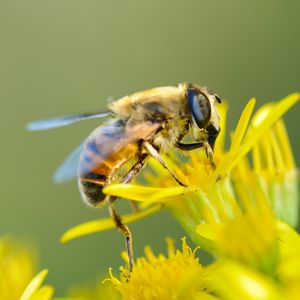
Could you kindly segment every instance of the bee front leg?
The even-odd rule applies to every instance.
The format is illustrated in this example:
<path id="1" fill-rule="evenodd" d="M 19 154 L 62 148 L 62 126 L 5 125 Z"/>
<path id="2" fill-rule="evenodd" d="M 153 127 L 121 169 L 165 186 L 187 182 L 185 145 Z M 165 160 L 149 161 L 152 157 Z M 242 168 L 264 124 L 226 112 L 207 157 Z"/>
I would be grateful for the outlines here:
<path id="1" fill-rule="evenodd" d="M 213 154 L 215 143 L 216 140 L 219 134 L 221 129 L 219 127 L 215 127 L 215 125 L 211 124 L 206 128 L 206 129 L 208 133 L 208 139 L 207 143 L 205 147 L 206 154 L 207 156 L 210 160 L 213 168 L 215 169 L 216 167 L 216 165 L 213 158 Z"/>
<path id="2" fill-rule="evenodd" d="M 209 159 L 213 167 L 214 168 L 215 168 L 215 164 L 213 160 L 213 149 L 212 149 L 210 144 L 206 141 L 201 141 L 201 142 L 186 144 L 179 142 L 175 145 L 177 148 L 183 151 L 189 151 L 203 147 L 205 151 L 206 155 Z"/>
<path id="3" fill-rule="evenodd" d="M 167 164 L 162 157 L 158 152 L 155 147 L 152 146 L 149 142 L 145 141 L 144 140 L 143 145 L 148 153 L 160 163 L 170 174 L 177 183 L 184 187 L 186 187 L 186 185 L 180 181 L 174 173 L 168 166 Z"/>
<path id="4" fill-rule="evenodd" d="M 203 147 L 204 147 L 204 146 L 206 142 L 202 141 L 203 142 L 191 143 L 187 144 L 179 142 L 176 142 L 178 143 L 174 146 L 181 150 L 184 151 L 189 151 Z"/>

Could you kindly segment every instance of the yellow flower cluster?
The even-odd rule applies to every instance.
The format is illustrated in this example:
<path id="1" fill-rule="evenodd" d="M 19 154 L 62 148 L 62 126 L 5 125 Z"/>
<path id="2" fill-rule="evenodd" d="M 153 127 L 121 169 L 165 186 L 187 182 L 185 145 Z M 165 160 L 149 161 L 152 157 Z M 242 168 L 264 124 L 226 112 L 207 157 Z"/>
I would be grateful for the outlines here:
<path id="1" fill-rule="evenodd" d="M 51 286 L 41 286 L 48 272 L 47 270 L 42 271 L 32 279 L 34 275 L 36 267 L 36 251 L 31 247 L 25 246 L 15 240 L 14 238 L 8 236 L 0 238 L 0 300 L 51 300 L 54 290 Z"/>
<path id="2" fill-rule="evenodd" d="M 277 238 L 280 239 L 277 259 L 278 263 L 274 269 L 274 274 L 268 274 L 257 269 L 255 265 L 239 262 L 239 255 L 229 257 L 220 257 L 213 263 L 207 266 L 201 266 L 193 251 L 187 245 L 183 238 L 182 250 L 175 250 L 173 242 L 168 242 L 168 258 L 161 254 L 156 257 L 148 246 L 145 250 L 145 257 L 138 258 L 132 272 L 129 277 L 128 271 L 121 266 L 120 279 L 116 278 L 110 270 L 110 280 L 125 300 L 159 300 L 168 299 L 215 300 L 219 299 L 226 300 L 252 300 L 261 299 L 270 300 L 289 299 L 294 300 L 299 299 L 300 291 L 300 235 L 285 223 L 277 222 L 276 227 Z M 251 232 L 251 228 L 246 229 Z"/>
<path id="3" fill-rule="evenodd" d="M 168 256 L 161 255 L 155 256 L 149 246 L 145 248 L 145 257 L 138 258 L 131 274 L 130 275 L 127 269 L 121 268 L 121 278 L 117 279 L 110 271 L 111 281 L 120 292 L 123 300 L 138 300 L 143 299 L 147 300 L 158 299 L 170 299 L 170 295 L 174 299 L 188 300 L 199 299 L 201 293 L 205 293 L 207 289 L 206 278 L 206 274 L 195 255 L 195 251 L 193 251 L 187 246 L 185 238 L 182 241 L 182 251 L 175 250 L 174 242 L 168 238 Z"/>

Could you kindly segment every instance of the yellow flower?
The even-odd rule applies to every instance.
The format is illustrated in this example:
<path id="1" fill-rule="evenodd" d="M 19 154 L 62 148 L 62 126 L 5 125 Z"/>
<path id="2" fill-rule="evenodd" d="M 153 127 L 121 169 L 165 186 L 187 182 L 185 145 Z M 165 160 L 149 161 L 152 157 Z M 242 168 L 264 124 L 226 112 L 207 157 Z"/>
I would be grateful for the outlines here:
<path id="1" fill-rule="evenodd" d="M 36 255 L 36 251 L 33 247 L 25 246 L 18 242 L 12 237 L 5 236 L 0 238 L 0 300 L 51 300 L 54 290 L 51 286 L 41 286 L 48 272 L 47 270 L 41 271 L 38 275 L 34 276 L 37 263 Z"/>
<path id="2" fill-rule="evenodd" d="M 110 280 L 118 291 L 121 293 L 123 300 L 163 300 L 172 299 L 177 300 L 210 299 L 216 299 L 208 292 L 206 282 L 207 278 L 207 274 L 195 256 L 195 249 L 193 252 L 187 245 L 184 237 L 182 240 L 182 250 L 175 250 L 174 243 L 171 239 L 167 239 L 168 249 L 168 256 L 161 254 L 157 256 L 154 254 L 149 246 L 145 248 L 145 257 L 138 258 L 132 272 L 130 275 L 126 268 L 120 268 L 121 272 L 120 279 L 116 278 L 110 269 Z"/>
<path id="3" fill-rule="evenodd" d="M 278 244 L 278 263 L 275 269 L 275 276 L 261 272 L 254 266 L 250 264 L 241 263 L 233 257 L 223 257 L 218 259 L 217 262 L 207 268 L 210 275 L 208 282 L 208 286 L 213 290 L 214 294 L 225 300 L 255 300 L 260 299 L 269 300 L 284 299 L 295 300 L 299 299 L 300 291 L 300 235 L 288 225 L 282 222 L 278 221 L 274 222 Z M 245 234 L 246 238 L 242 238 L 241 243 L 251 245 L 248 241 L 253 238 L 252 234 L 248 235 L 250 229 L 251 233 L 251 223 Z M 242 248 L 233 243 L 232 248 Z M 263 230 L 264 222 L 261 227 Z"/>
<path id="4" fill-rule="evenodd" d="M 161 255 L 155 256 L 150 247 L 145 247 L 145 257 L 138 258 L 131 274 L 124 267 L 120 268 L 120 278 L 115 277 L 110 269 L 110 281 L 120 293 L 123 300 L 181 299 L 194 299 L 253 300 L 261 299 L 266 300 L 275 300 L 286 299 L 295 300 L 299 299 L 300 291 L 300 235 L 286 224 L 274 221 L 276 234 L 279 244 L 278 263 L 275 270 L 275 276 L 259 271 L 255 265 L 241 263 L 233 257 L 219 257 L 217 261 L 207 266 L 201 266 L 195 255 L 196 249 L 193 251 L 187 246 L 184 238 L 181 252 L 175 249 L 173 241 L 168 240 L 168 256 Z M 243 238 L 240 242 L 244 243 L 253 238 L 251 226 L 247 227 L 249 219 L 245 217 L 243 229 L 246 229 L 247 239 Z M 234 241 L 232 247 L 239 248 Z"/>
<path id="5" fill-rule="evenodd" d="M 200 236 L 207 239 L 206 243 L 210 246 L 210 250 L 219 259 L 229 259 L 246 264 L 257 270 L 267 273 L 271 277 L 275 277 L 278 263 L 278 253 L 277 234 L 275 225 L 275 221 L 269 208 L 266 206 L 264 207 L 256 207 L 232 219 L 222 223 L 210 223 L 197 225 L 197 232 Z"/>
<path id="6" fill-rule="evenodd" d="M 0 240 L 0 300 L 9 300 L 20 299 L 23 292 L 33 276 L 36 266 L 36 260 L 34 250 L 21 244 L 17 242 L 11 237 L 1 237 Z"/>

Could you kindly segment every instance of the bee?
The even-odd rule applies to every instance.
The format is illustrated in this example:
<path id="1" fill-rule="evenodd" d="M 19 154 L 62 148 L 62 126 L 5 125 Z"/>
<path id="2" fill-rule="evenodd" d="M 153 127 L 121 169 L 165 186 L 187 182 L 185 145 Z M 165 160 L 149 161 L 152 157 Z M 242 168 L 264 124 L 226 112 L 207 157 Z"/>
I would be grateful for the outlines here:
<path id="1" fill-rule="evenodd" d="M 107 185 L 116 180 L 121 183 L 128 183 L 133 180 L 142 169 L 150 156 L 156 159 L 170 174 L 178 184 L 185 186 L 168 166 L 161 154 L 175 148 L 185 151 L 193 150 L 199 148 L 204 148 L 208 157 L 212 160 L 214 145 L 220 131 L 219 122 L 219 114 L 215 103 L 221 103 L 220 97 L 207 88 L 194 84 L 182 83 L 176 86 L 159 87 L 131 94 L 109 104 L 107 112 L 82 114 L 37 121 L 28 124 L 27 129 L 32 131 L 49 129 L 68 125 L 84 120 L 101 118 L 111 116 L 110 120 L 95 129 L 87 138 L 63 163 L 58 169 L 54 176 L 55 182 L 62 182 L 78 175 L 78 183 L 80 192 L 83 199 L 89 206 L 98 207 L 104 203 L 108 205 L 109 212 L 116 227 L 125 237 L 125 242 L 129 260 L 129 269 L 132 270 L 133 263 L 132 236 L 129 227 L 123 223 L 122 218 L 117 214 L 114 204 L 116 197 L 103 194 L 103 188 Z M 118 178 L 119 170 L 124 166 L 130 161 L 131 166 L 124 176 Z M 190 143 L 185 143 L 181 140 L 191 131 L 194 142 Z"/>

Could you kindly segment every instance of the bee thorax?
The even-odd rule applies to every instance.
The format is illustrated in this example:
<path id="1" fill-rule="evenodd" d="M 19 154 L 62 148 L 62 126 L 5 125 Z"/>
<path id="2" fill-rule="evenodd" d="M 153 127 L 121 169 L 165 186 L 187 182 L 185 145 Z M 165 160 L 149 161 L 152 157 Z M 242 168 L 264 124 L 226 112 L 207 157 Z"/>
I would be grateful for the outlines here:
<path id="1" fill-rule="evenodd" d="M 158 132 L 155 136 L 153 140 L 153 144 L 158 147 L 161 151 L 162 152 L 166 152 L 171 149 L 175 147 L 173 146 L 178 142 L 179 138 L 186 134 L 187 133 L 188 123 L 188 119 L 181 118 L 183 119 L 178 119 L 175 121 L 167 122 L 162 130 Z"/>

